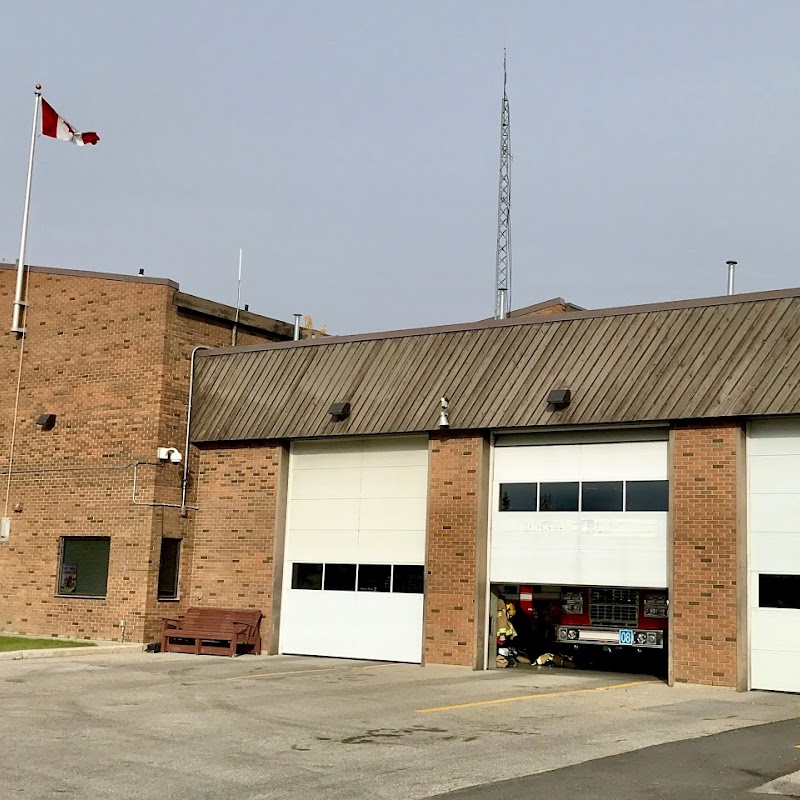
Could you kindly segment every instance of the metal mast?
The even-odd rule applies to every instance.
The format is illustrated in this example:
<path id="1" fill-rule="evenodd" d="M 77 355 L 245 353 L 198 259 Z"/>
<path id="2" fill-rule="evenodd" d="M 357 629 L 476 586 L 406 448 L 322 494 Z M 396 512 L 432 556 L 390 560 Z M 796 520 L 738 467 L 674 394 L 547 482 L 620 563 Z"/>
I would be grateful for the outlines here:
<path id="1" fill-rule="evenodd" d="M 504 69 L 503 92 L 501 115 L 500 165 L 499 176 L 497 245 L 496 256 L 496 295 L 495 318 L 502 319 L 509 315 L 511 307 L 511 249 L 510 226 L 511 197 L 510 184 L 510 109 L 506 89 L 507 80 L 506 61 L 506 54 L 504 49 Z"/>

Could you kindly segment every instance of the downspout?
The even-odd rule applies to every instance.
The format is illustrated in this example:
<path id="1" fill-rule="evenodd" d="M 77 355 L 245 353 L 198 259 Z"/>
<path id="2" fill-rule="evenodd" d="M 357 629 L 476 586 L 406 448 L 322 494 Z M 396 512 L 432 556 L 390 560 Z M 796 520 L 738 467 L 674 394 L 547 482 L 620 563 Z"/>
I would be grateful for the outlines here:
<path id="1" fill-rule="evenodd" d="M 180 516 L 185 518 L 188 514 L 188 508 L 186 503 L 188 484 L 190 455 L 189 450 L 192 412 L 193 404 L 193 389 L 195 358 L 197 352 L 202 349 L 212 349 L 210 346 L 200 345 L 194 348 L 191 354 L 190 363 L 190 377 L 188 393 L 188 399 L 186 429 L 184 452 L 184 461 L 181 485 L 181 497 Z"/>

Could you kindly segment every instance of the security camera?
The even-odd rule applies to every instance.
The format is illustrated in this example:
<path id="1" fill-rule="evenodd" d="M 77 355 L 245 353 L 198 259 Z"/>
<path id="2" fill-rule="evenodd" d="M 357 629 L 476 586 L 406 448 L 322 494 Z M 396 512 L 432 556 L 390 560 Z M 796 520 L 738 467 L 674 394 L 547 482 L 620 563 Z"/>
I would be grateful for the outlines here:
<path id="1" fill-rule="evenodd" d="M 158 447 L 157 456 L 159 460 L 164 462 L 168 461 L 174 464 L 180 464 L 182 461 L 182 455 L 175 447 Z"/>

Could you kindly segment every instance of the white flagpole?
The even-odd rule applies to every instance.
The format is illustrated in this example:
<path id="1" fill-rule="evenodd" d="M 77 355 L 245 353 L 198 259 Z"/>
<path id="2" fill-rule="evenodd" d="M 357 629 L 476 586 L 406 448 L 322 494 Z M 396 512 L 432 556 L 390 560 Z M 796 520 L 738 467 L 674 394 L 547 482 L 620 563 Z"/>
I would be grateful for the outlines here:
<path id="1" fill-rule="evenodd" d="M 34 111 L 28 169 L 20 246 L 17 270 L 16 287 L 11 332 L 21 337 L 24 333 L 23 318 L 23 311 L 26 305 L 23 296 L 26 243 L 33 168 L 34 154 L 41 95 L 41 85 L 36 83 Z"/>

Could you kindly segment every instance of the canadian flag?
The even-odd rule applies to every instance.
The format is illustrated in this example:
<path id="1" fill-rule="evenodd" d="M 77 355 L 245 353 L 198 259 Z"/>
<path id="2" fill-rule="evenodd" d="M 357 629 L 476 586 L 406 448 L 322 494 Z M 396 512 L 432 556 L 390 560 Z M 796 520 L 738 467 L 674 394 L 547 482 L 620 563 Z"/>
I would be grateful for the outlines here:
<path id="1" fill-rule="evenodd" d="M 77 145 L 96 144 L 99 140 L 99 136 L 94 132 L 79 132 L 55 111 L 47 101 L 42 98 L 42 134 L 50 137 L 72 142 Z"/>

